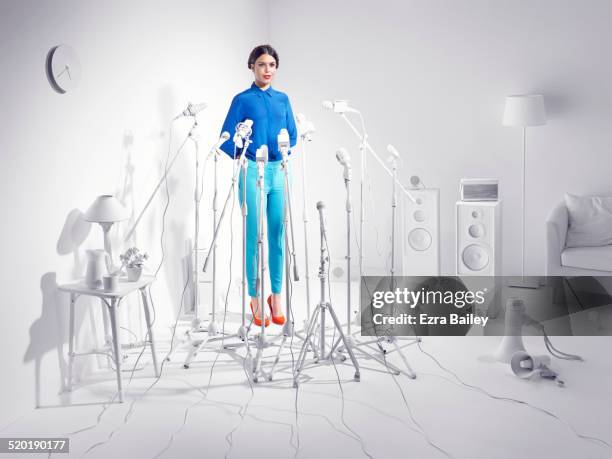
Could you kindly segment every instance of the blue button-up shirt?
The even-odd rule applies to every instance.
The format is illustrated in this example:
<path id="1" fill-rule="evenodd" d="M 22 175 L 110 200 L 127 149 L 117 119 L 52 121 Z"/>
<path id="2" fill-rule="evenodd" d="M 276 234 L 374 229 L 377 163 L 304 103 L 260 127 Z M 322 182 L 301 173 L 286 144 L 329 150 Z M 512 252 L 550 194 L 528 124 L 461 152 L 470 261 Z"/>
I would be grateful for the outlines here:
<path id="1" fill-rule="evenodd" d="M 270 87 L 266 90 L 260 89 L 254 82 L 250 88 L 236 95 L 233 99 L 224 123 L 221 132 L 227 131 L 231 138 L 222 145 L 221 149 L 233 158 L 235 145 L 233 141 L 236 125 L 244 120 L 249 119 L 253 121 L 253 131 L 251 138 L 252 143 L 248 147 L 246 155 L 248 159 L 255 160 L 257 149 L 264 144 L 268 146 L 268 161 L 277 161 L 282 159 L 278 146 L 277 137 L 281 129 L 287 129 L 289 134 L 291 147 L 295 146 L 297 139 L 297 131 L 291 106 L 287 95 Z M 240 155 L 240 148 L 235 153 Z"/>

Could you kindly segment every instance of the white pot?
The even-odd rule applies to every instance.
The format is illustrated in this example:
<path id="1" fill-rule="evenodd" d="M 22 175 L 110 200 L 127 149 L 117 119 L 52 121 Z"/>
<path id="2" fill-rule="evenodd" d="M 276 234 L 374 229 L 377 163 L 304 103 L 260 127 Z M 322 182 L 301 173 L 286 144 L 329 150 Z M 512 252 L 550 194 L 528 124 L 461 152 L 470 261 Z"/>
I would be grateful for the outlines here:
<path id="1" fill-rule="evenodd" d="M 103 249 L 96 249 L 94 250 L 86 250 L 87 258 L 87 266 L 85 280 L 87 286 L 92 289 L 99 289 L 103 288 L 103 276 L 107 274 L 107 270 L 105 260 L 108 255 Z"/>
<path id="2" fill-rule="evenodd" d="M 142 274 L 142 267 L 126 267 L 126 269 L 128 277 L 128 281 L 134 282 L 139 280 Z"/>

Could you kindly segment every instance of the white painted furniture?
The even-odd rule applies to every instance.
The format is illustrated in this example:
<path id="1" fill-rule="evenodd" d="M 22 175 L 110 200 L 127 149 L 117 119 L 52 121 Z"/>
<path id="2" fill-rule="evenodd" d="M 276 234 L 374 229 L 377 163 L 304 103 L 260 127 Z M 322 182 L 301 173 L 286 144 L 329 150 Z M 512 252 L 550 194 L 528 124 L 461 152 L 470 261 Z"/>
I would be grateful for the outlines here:
<path id="1" fill-rule="evenodd" d="M 546 252 L 546 276 L 612 276 L 612 245 L 593 247 L 573 247 L 569 248 L 565 247 L 569 221 L 568 212 L 565 202 L 561 202 L 550 213 L 546 222 L 546 237 L 547 241 Z"/>
<path id="2" fill-rule="evenodd" d="M 159 377 L 159 371 L 156 354 L 146 288 L 155 280 L 154 276 L 143 275 L 139 281 L 130 282 L 125 278 L 120 278 L 117 290 L 113 292 L 88 288 L 83 280 L 76 283 L 60 285 L 58 290 L 70 293 L 69 356 L 68 381 L 68 390 L 72 390 L 72 377 L 74 359 L 76 356 L 94 354 L 99 352 L 75 352 L 75 305 L 78 298 L 85 295 L 100 298 L 108 308 L 111 322 L 112 336 L 112 357 L 115 364 L 119 401 L 123 403 L 123 392 L 121 370 L 121 360 L 117 318 L 116 312 L 123 298 L 133 292 L 139 290 L 142 297 L 148 334 L 148 342 L 150 346 L 155 373 Z"/>

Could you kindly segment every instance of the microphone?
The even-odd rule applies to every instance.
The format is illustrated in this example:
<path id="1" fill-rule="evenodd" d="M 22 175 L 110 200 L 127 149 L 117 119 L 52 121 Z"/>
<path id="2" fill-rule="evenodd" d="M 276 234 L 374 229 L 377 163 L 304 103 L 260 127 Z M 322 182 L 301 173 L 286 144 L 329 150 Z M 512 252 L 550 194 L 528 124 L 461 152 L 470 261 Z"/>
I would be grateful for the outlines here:
<path id="1" fill-rule="evenodd" d="M 346 149 L 341 147 L 337 150 L 336 154 L 336 158 L 340 164 L 346 167 L 351 167 L 350 164 L 350 156 L 347 151 Z"/>
<path id="2" fill-rule="evenodd" d="M 244 121 L 237 124 L 235 129 L 235 133 L 233 139 L 234 144 L 239 148 L 243 148 L 244 144 L 243 142 L 246 138 L 251 136 L 252 132 L 253 121 L 249 119 L 244 120 Z"/>
<path id="3" fill-rule="evenodd" d="M 312 140 L 312 136 L 315 132 L 314 124 L 306 119 L 306 118 L 302 113 L 298 113 L 296 117 L 298 126 L 300 133 L 301 137 L 305 140 L 310 141 Z"/>
<path id="4" fill-rule="evenodd" d="M 333 111 L 336 113 L 343 114 L 346 112 L 355 113 L 360 113 L 359 111 L 349 106 L 349 100 L 336 100 L 333 102 L 326 100 L 322 102 L 323 108 Z"/>
<path id="5" fill-rule="evenodd" d="M 392 144 L 388 144 L 387 149 L 387 150 L 395 159 L 399 159 L 400 157 L 400 156 L 397 150 Z"/>
<path id="6" fill-rule="evenodd" d="M 350 156 L 345 148 L 339 148 L 336 152 L 336 158 L 340 165 L 342 165 L 344 169 L 344 180 L 351 180 L 351 171 Z"/>
<path id="7" fill-rule="evenodd" d="M 268 159 L 268 149 L 267 145 L 261 145 L 256 151 L 256 162 L 260 165 L 264 165 L 267 163 Z"/>
<path id="8" fill-rule="evenodd" d="M 211 154 L 214 153 L 219 153 L 219 150 L 222 144 L 226 142 L 229 139 L 230 135 L 227 131 L 224 131 L 217 142 L 211 149 Z"/>
<path id="9" fill-rule="evenodd" d="M 174 118 L 175 120 L 181 117 L 195 116 L 196 115 L 200 112 L 207 108 L 207 104 L 206 103 L 202 103 L 196 104 L 188 103 L 188 105 L 186 109 Z"/>
<path id="10" fill-rule="evenodd" d="M 278 149 L 281 153 L 284 158 L 288 153 L 290 146 L 290 140 L 289 135 L 287 129 L 282 128 L 284 129 L 281 129 L 277 137 L 278 147 Z"/>

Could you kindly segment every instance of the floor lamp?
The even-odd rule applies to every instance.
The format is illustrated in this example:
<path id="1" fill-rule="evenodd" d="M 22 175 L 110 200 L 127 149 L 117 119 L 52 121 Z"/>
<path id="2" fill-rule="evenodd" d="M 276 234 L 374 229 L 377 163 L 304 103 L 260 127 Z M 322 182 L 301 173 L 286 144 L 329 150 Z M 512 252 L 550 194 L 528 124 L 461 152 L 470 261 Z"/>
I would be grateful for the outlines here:
<path id="1" fill-rule="evenodd" d="M 525 174 L 526 128 L 530 126 L 546 125 L 546 116 L 543 95 L 511 95 L 506 97 L 504 114 L 502 124 L 505 126 L 518 127 L 522 127 L 523 133 L 522 177 L 522 213 L 521 264 L 521 279 L 517 282 L 513 282 L 508 285 L 512 287 L 533 288 L 538 288 L 540 283 L 536 280 L 525 279 L 524 265 L 525 259 Z"/>

